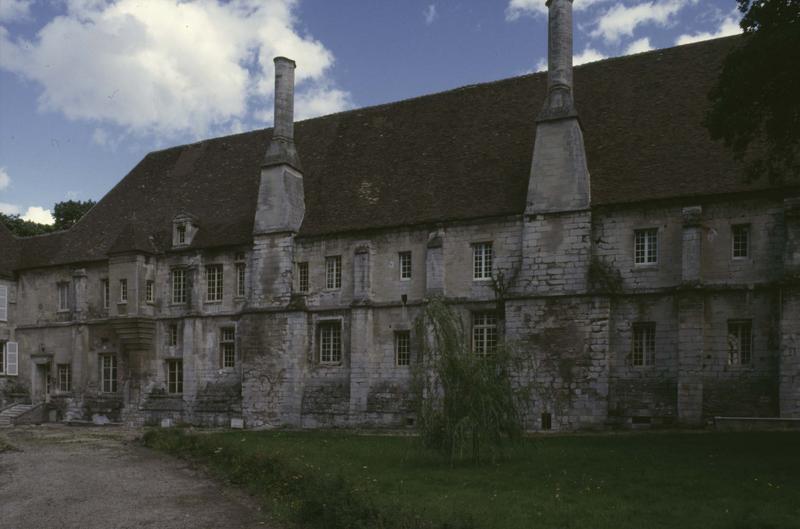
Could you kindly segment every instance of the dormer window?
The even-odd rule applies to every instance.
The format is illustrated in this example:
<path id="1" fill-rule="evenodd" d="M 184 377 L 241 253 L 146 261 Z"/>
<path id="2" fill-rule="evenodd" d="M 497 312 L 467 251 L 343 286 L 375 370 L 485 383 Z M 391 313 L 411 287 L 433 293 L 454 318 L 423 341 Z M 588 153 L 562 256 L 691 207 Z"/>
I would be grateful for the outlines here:
<path id="1" fill-rule="evenodd" d="M 192 244 L 192 241 L 198 230 L 198 227 L 193 216 L 186 213 L 180 213 L 173 218 L 173 247 L 183 247 Z"/>

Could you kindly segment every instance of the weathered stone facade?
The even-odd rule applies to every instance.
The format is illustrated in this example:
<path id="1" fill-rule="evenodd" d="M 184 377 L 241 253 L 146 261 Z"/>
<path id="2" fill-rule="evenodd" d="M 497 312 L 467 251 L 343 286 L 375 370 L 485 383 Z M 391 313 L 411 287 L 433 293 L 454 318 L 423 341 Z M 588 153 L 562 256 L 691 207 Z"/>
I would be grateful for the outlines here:
<path id="1" fill-rule="evenodd" d="M 260 173 L 239 178 L 235 140 L 224 139 L 151 155 L 126 178 L 129 190 L 110 194 L 71 232 L 23 241 L 0 230 L 0 340 L 5 353 L 0 381 L 0 408 L 17 401 L 43 402 L 59 419 L 223 425 L 242 418 L 246 427 L 409 426 L 414 419 L 409 400 L 412 367 L 399 359 L 398 340 L 415 339 L 413 322 L 429 298 L 441 295 L 459 311 L 468 330 L 477 315 L 490 315 L 503 341 L 521 351 L 526 362 L 516 379 L 532 388 L 525 423 L 530 430 L 622 427 L 655 424 L 701 425 L 712 416 L 800 417 L 800 192 L 796 188 L 726 189 L 611 201 L 593 198 L 598 184 L 589 181 L 593 163 L 573 99 L 569 0 L 553 0 L 549 5 L 561 14 L 551 26 L 551 62 L 544 108 L 538 114 L 536 139 L 527 138 L 527 192 L 507 210 L 466 217 L 460 213 L 382 225 L 365 216 L 359 230 L 321 222 L 350 213 L 320 198 L 320 161 L 325 153 L 359 149 L 336 131 L 344 115 L 319 119 L 319 130 L 334 138 L 326 152 L 295 148 L 291 107 L 294 63 L 276 59 L 276 128 L 271 140 L 261 146 Z M 210 218 L 207 196 L 225 192 L 230 183 L 207 189 L 183 176 L 199 173 L 210 155 L 223 169 L 206 182 L 228 178 L 244 189 L 249 222 L 229 221 L 225 212 Z M 342 169 L 353 203 L 367 209 L 386 200 L 385 189 L 399 190 L 395 182 L 377 184 L 355 166 Z M 123 212 L 126 205 L 157 200 L 170 181 L 180 193 L 169 211 L 160 208 L 148 224 Z M 387 132 L 392 125 L 390 108 L 362 121 Z M 381 149 L 382 167 L 403 167 L 409 160 Z M 81 254 L 64 251 L 65 240 L 89 241 Z M 120 228 L 111 228 L 103 209 L 120 212 Z M 437 195 L 442 210 L 460 212 L 447 195 Z M 168 160 L 162 171 L 147 165 L 160 157 Z M 478 167 L 502 163 L 488 154 Z M 17 367 L 9 371 L 12 349 L 18 349 Z M 500 133 L 477 131 L 481 142 Z M 453 141 L 449 133 L 443 136 L 443 152 Z M 476 211 L 485 196 L 474 195 Z M 421 151 L 420 159 L 441 154 Z M 412 346 L 409 365 L 417 360 Z"/>

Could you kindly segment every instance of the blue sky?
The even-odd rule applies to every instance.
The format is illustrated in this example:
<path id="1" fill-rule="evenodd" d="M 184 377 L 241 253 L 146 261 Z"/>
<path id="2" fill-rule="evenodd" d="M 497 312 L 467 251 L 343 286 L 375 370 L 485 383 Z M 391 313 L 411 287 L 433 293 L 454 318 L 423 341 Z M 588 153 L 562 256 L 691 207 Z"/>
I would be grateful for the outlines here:
<path id="1" fill-rule="evenodd" d="M 302 118 L 393 101 L 540 70 L 546 56 L 546 13 L 543 0 L 0 0 L 0 212 L 20 214 L 32 220 L 47 221 L 53 204 L 64 199 L 100 199 L 149 151 L 207 138 L 272 125 L 272 56 L 285 55 L 297 60 L 297 115 Z M 581 63 L 740 32 L 735 0 L 575 0 L 575 63 Z"/>

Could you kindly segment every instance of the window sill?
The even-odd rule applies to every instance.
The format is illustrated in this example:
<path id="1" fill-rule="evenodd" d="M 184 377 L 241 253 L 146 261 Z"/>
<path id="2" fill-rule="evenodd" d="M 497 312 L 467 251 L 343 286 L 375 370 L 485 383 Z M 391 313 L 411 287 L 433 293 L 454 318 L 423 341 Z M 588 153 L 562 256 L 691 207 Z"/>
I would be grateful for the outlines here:
<path id="1" fill-rule="evenodd" d="M 638 264 L 634 263 L 633 267 L 633 271 L 653 271 L 659 269 L 659 263 L 644 263 Z"/>
<path id="2" fill-rule="evenodd" d="M 341 362 L 335 362 L 337 363 L 331 362 L 319 362 L 317 363 L 318 367 L 329 368 L 331 368 L 342 367 L 343 363 Z"/>
<path id="3" fill-rule="evenodd" d="M 204 304 L 209 305 L 223 304 L 223 300 L 206 300 L 205 299 Z"/>
<path id="4" fill-rule="evenodd" d="M 473 281 L 476 282 L 489 282 L 493 279 L 490 277 L 488 278 L 473 278 Z"/>

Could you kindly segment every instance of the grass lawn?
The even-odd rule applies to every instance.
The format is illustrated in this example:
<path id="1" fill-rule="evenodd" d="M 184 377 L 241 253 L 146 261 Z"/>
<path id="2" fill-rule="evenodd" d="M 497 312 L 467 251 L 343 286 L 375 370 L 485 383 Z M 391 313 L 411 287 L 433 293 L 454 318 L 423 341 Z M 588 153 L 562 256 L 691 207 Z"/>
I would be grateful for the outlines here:
<path id="1" fill-rule="evenodd" d="M 435 454 L 420 451 L 415 438 L 357 435 L 350 433 L 273 431 L 269 432 L 231 432 L 196 435 L 202 444 L 212 449 L 204 459 L 212 465 L 217 455 L 235 452 L 241 457 L 267 457 L 290 469 L 301 479 L 304 475 L 339 476 L 360 497 L 389 512 L 398 508 L 439 524 L 469 515 L 477 528 L 515 529 L 562 528 L 589 529 L 653 529 L 664 528 L 785 529 L 800 528 L 800 433 L 650 433 L 544 436 L 527 439 L 500 463 L 479 465 L 463 464 L 452 467 Z M 270 495 L 251 482 L 250 489 Z M 155 431 L 155 437 L 171 434 Z"/>

